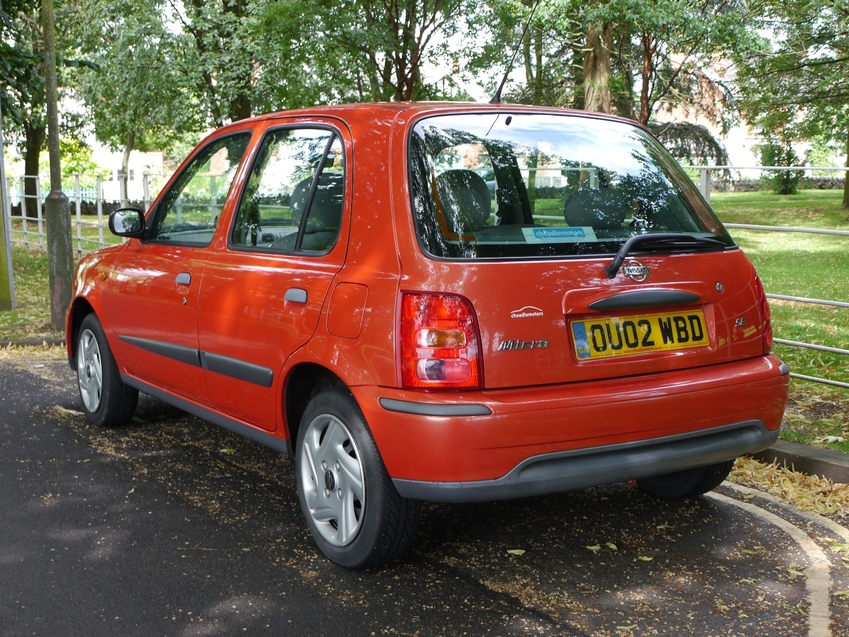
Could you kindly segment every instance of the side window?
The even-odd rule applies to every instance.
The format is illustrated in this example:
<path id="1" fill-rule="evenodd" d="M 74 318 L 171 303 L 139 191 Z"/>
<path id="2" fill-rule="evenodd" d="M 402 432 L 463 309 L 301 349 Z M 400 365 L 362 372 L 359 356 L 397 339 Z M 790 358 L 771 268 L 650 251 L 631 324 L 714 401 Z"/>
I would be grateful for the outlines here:
<path id="1" fill-rule="evenodd" d="M 243 195 L 230 237 L 231 246 L 260 250 L 326 252 L 335 245 L 338 237 L 343 208 L 345 173 L 344 148 L 340 138 L 333 131 L 318 129 L 283 129 L 270 132 L 263 141 Z"/>
<path id="2" fill-rule="evenodd" d="M 163 198 L 162 202 L 155 214 L 154 222 L 148 233 L 148 240 L 202 246 L 208 245 L 212 239 L 223 205 L 231 186 L 237 169 L 250 140 L 250 133 L 243 133 L 218 139 L 202 150 L 185 169 Z"/>

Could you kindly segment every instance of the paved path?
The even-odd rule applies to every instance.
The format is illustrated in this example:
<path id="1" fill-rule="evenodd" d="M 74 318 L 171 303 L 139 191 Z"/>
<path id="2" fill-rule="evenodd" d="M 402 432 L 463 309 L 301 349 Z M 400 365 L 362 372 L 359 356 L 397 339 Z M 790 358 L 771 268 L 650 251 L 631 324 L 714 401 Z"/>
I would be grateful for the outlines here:
<path id="1" fill-rule="evenodd" d="M 0 360 L 0 637 L 38 636 L 365 635 L 753 635 L 849 637 L 849 549 L 849 530 L 832 520 L 799 513 L 768 496 L 728 485 L 705 497 L 681 503 L 660 502 L 621 485 L 528 500 L 467 505 L 427 505 L 414 552 L 402 562 L 375 572 L 345 572 L 317 554 L 301 518 L 289 459 L 143 396 L 135 423 L 122 429 L 92 428 L 80 414 L 73 376 L 65 361 Z"/>

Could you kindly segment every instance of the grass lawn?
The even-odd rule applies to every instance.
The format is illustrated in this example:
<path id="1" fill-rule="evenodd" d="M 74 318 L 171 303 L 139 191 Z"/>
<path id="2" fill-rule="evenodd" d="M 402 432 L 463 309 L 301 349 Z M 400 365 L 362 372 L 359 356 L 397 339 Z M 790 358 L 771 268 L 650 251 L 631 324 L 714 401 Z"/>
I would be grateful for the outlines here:
<path id="1" fill-rule="evenodd" d="M 23 340 L 64 338 L 64 334 L 52 332 L 50 322 L 50 314 L 48 261 L 45 253 L 13 246 L 12 254 L 16 309 L 10 311 L 0 312 L 0 340 Z"/>
<path id="2" fill-rule="evenodd" d="M 767 191 L 732 193 L 712 193 L 711 198 L 711 205 L 725 223 L 747 223 L 745 224 L 822 228 L 849 230 L 849 210 L 841 208 L 842 198 L 842 190 L 805 190 L 795 195 L 777 195 Z"/>
<path id="3" fill-rule="evenodd" d="M 849 237 L 731 229 L 731 233 L 755 265 L 768 293 L 849 302 Z M 782 196 L 767 192 L 712 194 L 711 204 L 724 222 L 763 225 L 849 230 L 849 210 L 842 209 L 842 191 L 808 190 L 793 196 Z M 849 452 L 849 390 L 794 380 L 791 386 L 791 398 L 782 432 L 783 438 Z M 771 306 L 776 338 L 849 349 L 849 309 L 806 304 L 772 299 Z M 796 373 L 849 383 L 849 356 L 828 353 L 776 344 L 774 350 Z"/>
<path id="4" fill-rule="evenodd" d="M 849 237 L 731 229 L 732 234 L 758 269 L 768 293 L 849 302 L 849 291 L 845 282 L 849 279 Z M 712 196 L 712 204 L 724 222 L 849 230 L 849 211 L 841 207 L 842 191 L 804 191 L 794 196 L 780 196 L 765 192 L 745 193 L 722 193 Z M 771 299 L 775 336 L 782 339 L 849 349 L 849 309 L 807 304 Z M 775 350 L 797 373 L 849 383 L 849 357 L 776 344 Z"/>

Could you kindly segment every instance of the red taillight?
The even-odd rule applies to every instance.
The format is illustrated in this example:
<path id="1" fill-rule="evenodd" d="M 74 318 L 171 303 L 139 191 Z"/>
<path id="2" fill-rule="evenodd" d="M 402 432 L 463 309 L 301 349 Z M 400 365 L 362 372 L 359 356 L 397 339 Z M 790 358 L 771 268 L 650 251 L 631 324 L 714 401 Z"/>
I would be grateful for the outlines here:
<path id="1" fill-rule="evenodd" d="M 482 386 L 479 335 L 476 317 L 470 302 L 462 296 L 446 294 L 404 293 L 402 297 L 400 328 L 401 379 L 403 387 L 428 388 L 478 388 Z"/>
<path id="2" fill-rule="evenodd" d="M 761 281 L 757 275 L 754 280 L 759 312 L 762 320 L 762 336 L 764 353 L 770 353 L 773 343 L 773 332 L 771 324 L 771 313 L 768 301 Z"/>

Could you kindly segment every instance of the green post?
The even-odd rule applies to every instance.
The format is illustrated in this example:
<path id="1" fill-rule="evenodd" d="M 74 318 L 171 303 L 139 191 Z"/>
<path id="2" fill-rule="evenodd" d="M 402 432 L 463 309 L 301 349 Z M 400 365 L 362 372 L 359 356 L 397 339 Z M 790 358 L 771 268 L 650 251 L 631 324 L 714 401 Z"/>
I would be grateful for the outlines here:
<path id="1" fill-rule="evenodd" d="M 43 0 L 42 6 L 45 49 L 46 104 L 48 119 L 48 146 L 49 154 L 51 191 L 45 202 L 50 294 L 51 324 L 54 331 L 63 331 L 66 311 L 70 303 L 73 268 L 70 216 L 68 199 L 62 191 L 59 145 L 58 114 L 58 95 L 55 56 L 55 36 L 53 0 Z"/>
<path id="2" fill-rule="evenodd" d="M 2 114 L 2 100 L 0 100 L 0 311 L 7 311 L 15 309 L 14 279 L 13 279 L 10 229 L 7 225 L 7 213 L 9 209 L 9 203 L 5 171 Z"/>

